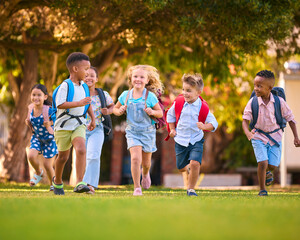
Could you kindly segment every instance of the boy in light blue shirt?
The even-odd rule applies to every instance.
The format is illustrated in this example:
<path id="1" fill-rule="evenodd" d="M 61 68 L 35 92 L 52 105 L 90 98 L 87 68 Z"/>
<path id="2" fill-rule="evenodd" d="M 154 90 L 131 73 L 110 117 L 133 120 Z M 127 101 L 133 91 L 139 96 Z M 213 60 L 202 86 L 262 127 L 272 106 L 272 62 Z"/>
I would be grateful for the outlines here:
<path id="1" fill-rule="evenodd" d="M 194 189 L 200 172 L 200 167 L 202 160 L 204 137 L 203 131 L 215 131 L 218 126 L 216 119 L 213 114 L 209 111 L 206 118 L 205 123 L 199 121 L 199 114 L 203 103 L 199 97 L 203 89 L 204 83 L 200 74 L 189 75 L 191 74 L 186 74 L 182 76 L 183 86 L 183 92 L 184 104 L 178 121 L 176 126 L 175 101 L 172 105 L 167 114 L 167 122 L 169 123 L 170 131 L 170 137 L 174 137 L 175 142 L 176 162 L 178 170 L 183 173 L 187 173 L 187 165 L 190 164 L 190 170 L 188 177 L 187 195 L 190 196 L 198 196 L 197 195 Z"/>

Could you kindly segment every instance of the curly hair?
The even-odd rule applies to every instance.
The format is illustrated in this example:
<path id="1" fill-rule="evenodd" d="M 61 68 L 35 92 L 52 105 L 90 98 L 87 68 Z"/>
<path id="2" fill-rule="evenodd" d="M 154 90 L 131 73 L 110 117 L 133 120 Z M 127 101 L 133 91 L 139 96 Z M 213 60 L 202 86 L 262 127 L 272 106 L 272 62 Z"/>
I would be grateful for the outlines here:
<path id="1" fill-rule="evenodd" d="M 131 79 L 132 77 L 132 72 L 137 69 L 141 69 L 146 71 L 149 82 L 147 83 L 145 87 L 150 91 L 157 95 L 157 96 L 163 93 L 163 89 L 164 89 L 163 85 L 160 79 L 158 70 L 154 67 L 149 65 L 137 65 L 130 67 L 127 74 L 128 78 L 129 86 L 132 87 Z"/>
<path id="2" fill-rule="evenodd" d="M 182 78 L 182 81 L 192 86 L 192 87 L 196 87 L 198 89 L 196 90 L 201 90 L 202 92 L 204 85 L 203 79 L 201 75 L 202 74 L 196 73 L 194 74 L 184 74 Z"/>

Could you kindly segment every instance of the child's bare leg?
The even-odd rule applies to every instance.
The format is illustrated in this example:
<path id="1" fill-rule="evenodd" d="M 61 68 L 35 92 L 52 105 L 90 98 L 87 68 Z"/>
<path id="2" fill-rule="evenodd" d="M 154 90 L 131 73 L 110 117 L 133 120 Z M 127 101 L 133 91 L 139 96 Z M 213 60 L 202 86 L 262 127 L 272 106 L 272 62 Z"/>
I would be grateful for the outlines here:
<path id="1" fill-rule="evenodd" d="M 43 108 L 42 113 L 44 121 L 44 125 L 49 133 L 53 135 L 54 133 L 53 129 L 52 129 L 50 120 L 49 119 L 49 106 L 47 105 L 43 105 Z"/>
<path id="2" fill-rule="evenodd" d="M 51 182 L 54 175 L 54 171 L 53 164 L 54 160 L 56 157 L 55 155 L 53 158 L 49 158 L 45 159 L 44 157 L 44 166 L 47 173 L 47 175 L 51 186 Z"/>
<path id="3" fill-rule="evenodd" d="M 83 179 L 86 167 L 86 146 L 85 139 L 82 137 L 75 137 L 72 142 L 72 144 L 75 150 L 76 154 L 76 167 L 77 183 L 81 182 Z"/>
<path id="4" fill-rule="evenodd" d="M 134 146 L 129 149 L 131 157 L 131 172 L 134 184 L 134 188 L 140 188 L 140 176 L 141 172 L 140 171 L 142 159 L 142 147 L 140 146 Z"/>
<path id="5" fill-rule="evenodd" d="M 142 150 L 142 180 L 141 182 L 142 188 L 147 189 L 149 189 L 151 185 L 150 169 L 151 165 L 151 161 L 152 153 L 143 152 Z"/>
<path id="6" fill-rule="evenodd" d="M 198 161 L 192 160 L 190 162 L 190 171 L 188 179 L 188 189 L 195 189 L 196 184 L 199 176 L 200 170 L 200 163 Z"/>
<path id="7" fill-rule="evenodd" d="M 27 153 L 27 156 L 28 160 L 34 169 L 37 175 L 40 175 L 41 173 L 41 171 L 38 158 L 38 154 L 39 154 L 37 150 L 33 149 L 29 149 Z"/>
<path id="8" fill-rule="evenodd" d="M 62 175 L 64 168 L 65 164 L 67 161 L 69 157 L 70 151 L 70 149 L 66 151 L 59 151 L 57 159 L 55 161 L 55 176 L 54 183 L 57 184 L 62 184 Z"/>
<path id="9" fill-rule="evenodd" d="M 257 171 L 259 184 L 260 190 L 266 190 L 265 186 L 266 176 L 266 172 L 268 165 L 268 160 L 263 161 L 259 162 L 258 161 L 258 166 Z"/>
<path id="10" fill-rule="evenodd" d="M 184 183 L 184 187 L 187 188 L 188 186 L 188 177 L 189 175 L 188 170 L 188 166 L 190 165 L 187 165 L 187 166 L 181 169 L 178 170 L 182 173 Z"/>
<path id="11" fill-rule="evenodd" d="M 152 153 L 143 152 L 142 150 L 142 173 L 143 175 L 147 175 L 150 170 L 151 165 L 151 161 Z"/>

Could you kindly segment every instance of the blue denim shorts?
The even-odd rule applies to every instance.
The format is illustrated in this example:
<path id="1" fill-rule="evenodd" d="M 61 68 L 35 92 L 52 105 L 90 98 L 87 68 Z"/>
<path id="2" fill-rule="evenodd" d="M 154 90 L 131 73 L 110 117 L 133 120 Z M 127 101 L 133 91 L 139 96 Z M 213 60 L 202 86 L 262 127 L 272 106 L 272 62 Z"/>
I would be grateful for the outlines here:
<path id="1" fill-rule="evenodd" d="M 199 162 L 201 165 L 202 161 L 203 149 L 204 138 L 202 138 L 202 139 L 194 144 L 195 145 L 190 144 L 186 147 L 179 144 L 175 142 L 176 162 L 177 168 L 180 169 L 184 168 L 185 166 L 189 164 L 190 160 L 194 160 Z"/>
<path id="2" fill-rule="evenodd" d="M 282 144 L 283 143 L 279 142 L 279 147 L 275 145 L 271 146 L 269 143 L 265 144 L 260 140 L 253 139 L 251 140 L 255 155 L 257 162 L 265 161 L 267 160 L 269 165 L 272 165 L 278 167 L 280 163 L 281 158 Z"/>
<path id="3" fill-rule="evenodd" d="M 154 152 L 157 150 L 156 145 L 156 130 L 154 125 L 151 126 L 146 128 L 142 128 L 140 129 L 127 126 L 126 129 L 127 149 L 130 149 L 131 147 L 138 146 L 142 146 L 142 151 L 147 152 Z"/>

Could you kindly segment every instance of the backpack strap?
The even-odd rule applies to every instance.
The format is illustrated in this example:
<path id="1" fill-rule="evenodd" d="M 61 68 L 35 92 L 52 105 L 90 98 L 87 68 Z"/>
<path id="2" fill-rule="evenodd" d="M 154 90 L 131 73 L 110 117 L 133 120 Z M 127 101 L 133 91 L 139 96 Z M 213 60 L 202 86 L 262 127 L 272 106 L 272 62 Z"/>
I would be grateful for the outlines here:
<path id="1" fill-rule="evenodd" d="M 198 119 L 199 122 L 205 123 L 205 121 L 209 112 L 209 108 L 207 102 L 200 96 L 198 97 L 201 99 L 202 103 L 199 114 Z"/>
<path id="2" fill-rule="evenodd" d="M 88 85 L 85 83 L 82 84 L 82 85 L 84 89 L 86 97 L 90 97 L 90 93 Z M 83 114 L 85 118 L 87 113 L 87 112 L 90 105 L 91 104 L 87 104 L 86 106 L 85 104 L 84 114 Z M 73 95 L 74 97 L 74 92 Z"/>
<path id="3" fill-rule="evenodd" d="M 132 88 L 130 88 L 127 93 L 126 98 L 124 104 L 124 106 L 127 106 L 127 104 L 129 97 L 131 89 Z"/>
<path id="4" fill-rule="evenodd" d="M 258 116 L 258 108 L 259 110 L 258 100 L 257 96 L 253 96 L 251 104 L 252 116 L 252 121 L 250 123 L 250 128 L 253 129 L 257 122 Z"/>
<path id="5" fill-rule="evenodd" d="M 276 121 L 282 131 L 284 131 L 284 129 L 285 125 L 284 120 L 282 116 L 280 100 L 278 96 L 274 94 L 273 95 L 275 102 L 274 101 L 275 115 Z"/>
<path id="6" fill-rule="evenodd" d="M 101 103 L 101 107 L 103 108 L 107 108 L 107 104 L 104 92 L 102 88 L 95 88 L 97 92 Z"/>
<path id="7" fill-rule="evenodd" d="M 175 106 L 174 106 L 176 121 L 175 126 L 176 126 L 179 120 L 181 113 L 182 110 L 185 102 L 184 98 L 182 94 L 178 95 L 175 99 Z"/>

